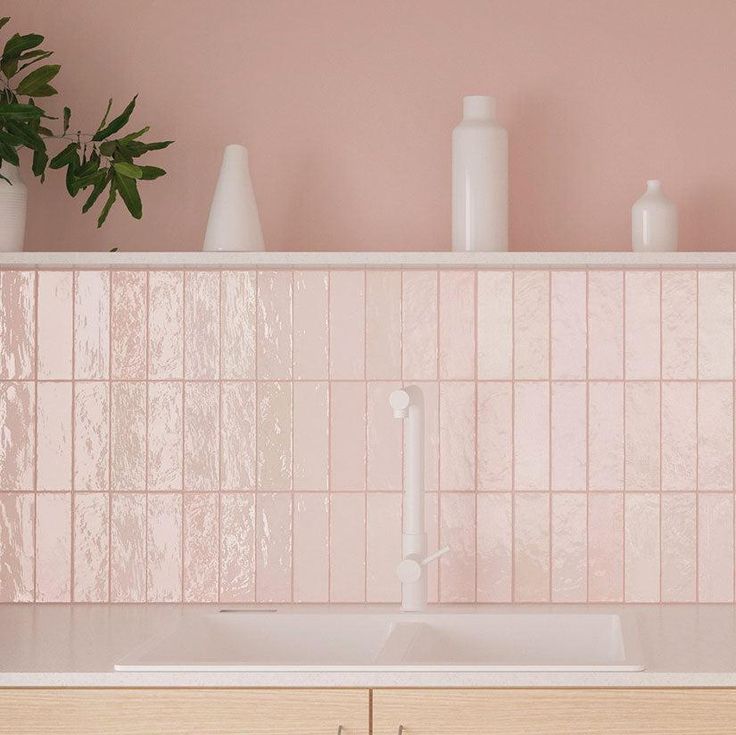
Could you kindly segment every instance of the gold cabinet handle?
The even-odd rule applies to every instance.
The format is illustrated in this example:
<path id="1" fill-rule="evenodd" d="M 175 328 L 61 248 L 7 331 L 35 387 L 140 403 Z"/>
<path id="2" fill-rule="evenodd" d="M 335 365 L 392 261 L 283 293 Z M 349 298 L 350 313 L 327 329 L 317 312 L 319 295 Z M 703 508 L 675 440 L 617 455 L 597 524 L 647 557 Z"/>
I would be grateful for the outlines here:
<path id="1" fill-rule="evenodd" d="M 399 725 L 397 735 L 403 735 L 404 731 L 404 727 L 403 725 Z"/>
<path id="2" fill-rule="evenodd" d="M 343 735 L 344 731 L 344 727 L 342 725 L 338 725 L 337 734 L 338 735 Z"/>

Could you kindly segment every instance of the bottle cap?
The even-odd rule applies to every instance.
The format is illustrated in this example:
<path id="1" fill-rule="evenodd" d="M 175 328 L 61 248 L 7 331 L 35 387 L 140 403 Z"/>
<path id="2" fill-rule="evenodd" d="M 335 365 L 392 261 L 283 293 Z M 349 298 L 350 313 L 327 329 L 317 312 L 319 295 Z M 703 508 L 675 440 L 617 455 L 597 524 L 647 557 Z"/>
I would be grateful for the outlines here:
<path id="1" fill-rule="evenodd" d="M 488 96 L 475 95 L 473 96 L 465 96 L 463 99 L 463 119 L 484 120 L 492 120 L 495 116 L 496 101 L 494 97 Z"/>

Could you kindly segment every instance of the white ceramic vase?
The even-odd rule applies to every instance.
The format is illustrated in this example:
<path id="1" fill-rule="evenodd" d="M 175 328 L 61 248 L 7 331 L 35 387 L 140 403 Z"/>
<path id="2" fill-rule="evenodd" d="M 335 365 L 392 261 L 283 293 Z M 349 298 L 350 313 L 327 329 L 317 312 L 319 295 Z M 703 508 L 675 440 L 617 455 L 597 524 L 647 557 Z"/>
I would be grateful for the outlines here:
<path id="1" fill-rule="evenodd" d="M 211 205 L 203 249 L 207 251 L 264 251 L 264 242 L 254 193 L 249 171 L 247 150 L 243 145 L 226 145 L 219 175 Z"/>
<path id="2" fill-rule="evenodd" d="M 632 206 L 632 251 L 649 252 L 655 252 L 676 251 L 678 244 L 678 217 L 676 205 L 663 194 L 661 182 L 657 180 L 648 180 L 646 192 Z"/>
<path id="3" fill-rule="evenodd" d="M 452 243 L 454 251 L 508 251 L 508 132 L 495 120 L 495 99 L 487 96 L 468 96 L 463 98 L 463 120 L 452 132 Z"/>
<path id="4" fill-rule="evenodd" d="M 25 232 L 27 205 L 27 189 L 21 177 L 18 167 L 3 161 L 0 167 L 0 173 L 11 182 L 0 179 L 0 252 L 14 252 L 23 250 Z"/>

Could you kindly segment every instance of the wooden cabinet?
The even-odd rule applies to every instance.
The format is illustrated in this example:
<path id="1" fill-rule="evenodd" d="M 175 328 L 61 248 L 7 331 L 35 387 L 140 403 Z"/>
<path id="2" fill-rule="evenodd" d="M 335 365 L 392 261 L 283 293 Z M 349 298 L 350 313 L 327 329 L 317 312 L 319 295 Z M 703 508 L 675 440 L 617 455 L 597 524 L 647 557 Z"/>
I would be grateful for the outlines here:
<path id="1" fill-rule="evenodd" d="M 398 735 L 401 725 L 403 735 L 732 735 L 736 732 L 736 690 L 688 689 L 582 689 L 575 690 L 509 689 L 437 690 L 373 690 L 373 735 Z"/>
<path id="2" fill-rule="evenodd" d="M 370 694 L 368 690 L 333 689 L 327 690 L 289 689 L 0 689 L 0 734 L 8 735 L 337 735 L 341 726 L 341 735 L 369 735 L 370 711 Z"/>

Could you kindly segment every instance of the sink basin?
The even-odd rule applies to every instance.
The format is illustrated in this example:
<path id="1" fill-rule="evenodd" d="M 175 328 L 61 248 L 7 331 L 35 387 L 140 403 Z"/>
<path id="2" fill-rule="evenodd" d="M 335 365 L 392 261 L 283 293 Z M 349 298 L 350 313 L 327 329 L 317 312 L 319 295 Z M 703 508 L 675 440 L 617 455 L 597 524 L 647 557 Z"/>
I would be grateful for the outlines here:
<path id="1" fill-rule="evenodd" d="M 604 613 L 537 613 L 533 612 L 489 613 L 430 612 L 425 614 L 344 612 L 219 611 L 184 620 L 170 632 L 143 645 L 114 666 L 117 671 L 240 671 L 244 672 L 295 671 L 632 671 L 643 669 L 635 623 L 629 616 Z"/>

